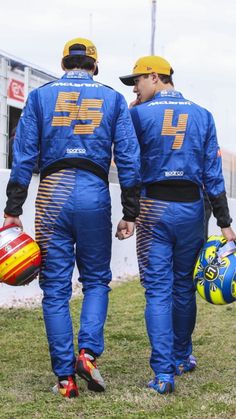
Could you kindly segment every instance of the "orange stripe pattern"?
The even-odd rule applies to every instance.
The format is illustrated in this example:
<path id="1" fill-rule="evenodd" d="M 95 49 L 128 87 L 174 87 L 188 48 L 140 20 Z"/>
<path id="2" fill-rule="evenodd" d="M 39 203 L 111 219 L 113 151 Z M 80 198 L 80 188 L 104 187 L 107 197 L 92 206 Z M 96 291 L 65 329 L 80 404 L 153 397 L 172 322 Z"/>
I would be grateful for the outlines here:
<path id="1" fill-rule="evenodd" d="M 137 254 L 139 267 L 140 277 L 141 283 L 144 279 L 144 275 L 149 263 L 149 253 L 151 248 L 153 237 L 153 230 L 155 226 L 162 216 L 169 205 L 168 203 L 155 200 L 148 198 L 141 198 L 140 203 L 140 214 L 137 220 L 137 244 L 136 242 L 137 250 Z"/>
<path id="2" fill-rule="evenodd" d="M 64 169 L 60 171 L 49 175 L 40 183 L 36 200 L 36 212 L 35 221 L 36 239 L 40 246 L 42 257 L 42 269 L 44 268 L 49 246 L 53 235 L 54 230 L 53 229 L 56 221 L 59 216 L 62 209 L 71 194 L 75 184 L 76 169 Z"/>

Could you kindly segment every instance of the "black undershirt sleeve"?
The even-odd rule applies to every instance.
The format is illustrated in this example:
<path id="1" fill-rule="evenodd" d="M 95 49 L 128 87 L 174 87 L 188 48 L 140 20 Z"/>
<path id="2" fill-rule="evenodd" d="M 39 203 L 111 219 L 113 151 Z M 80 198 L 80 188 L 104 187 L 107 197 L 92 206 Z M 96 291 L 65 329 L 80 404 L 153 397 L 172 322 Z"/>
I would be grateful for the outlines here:
<path id="1" fill-rule="evenodd" d="M 22 213 L 22 207 L 27 197 L 28 191 L 28 187 L 23 186 L 17 183 L 16 183 L 9 181 L 8 183 L 6 192 L 7 196 L 7 201 L 5 211 L 4 209 L 5 214 L 12 216 L 20 216 Z"/>
<path id="2" fill-rule="evenodd" d="M 232 219 L 230 216 L 227 199 L 225 191 L 219 195 L 215 197 L 208 195 L 212 208 L 214 217 L 217 219 L 217 225 L 221 228 L 226 228 L 230 226 L 232 221 Z"/>
<path id="3" fill-rule="evenodd" d="M 139 201 L 140 197 L 140 193 L 141 189 L 139 185 L 129 188 L 121 188 L 121 202 L 123 207 L 123 211 L 124 217 L 123 215 L 123 220 L 128 221 L 135 222 L 136 217 L 139 215 L 140 209 L 140 205 Z"/>

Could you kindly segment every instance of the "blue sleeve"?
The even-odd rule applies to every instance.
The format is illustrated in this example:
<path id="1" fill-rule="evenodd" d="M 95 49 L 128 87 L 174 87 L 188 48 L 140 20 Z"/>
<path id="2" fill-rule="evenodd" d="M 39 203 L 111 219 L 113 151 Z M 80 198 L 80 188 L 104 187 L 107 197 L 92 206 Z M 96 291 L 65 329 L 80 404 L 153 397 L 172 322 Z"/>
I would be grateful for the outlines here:
<path id="1" fill-rule="evenodd" d="M 203 178 L 203 182 L 207 192 L 209 196 L 215 197 L 225 192 L 225 187 L 223 175 L 222 170 L 222 161 L 220 149 L 218 144 L 216 130 L 214 120 L 211 114 L 208 112 L 208 127 L 207 136 L 205 144 L 204 165 Z"/>
<path id="2" fill-rule="evenodd" d="M 141 180 L 140 175 L 140 151 L 138 142 L 133 125 L 129 110 L 126 102 L 124 98 L 121 94 L 118 94 L 116 105 L 116 120 L 114 126 L 114 160 L 117 166 L 118 171 L 118 175 L 121 187 L 129 188 L 139 184 Z"/>
<path id="3" fill-rule="evenodd" d="M 28 187 L 31 179 L 33 170 L 35 167 L 39 153 L 40 124 L 38 114 L 39 113 L 38 104 L 37 89 L 29 93 L 28 99 L 19 121 L 16 132 L 15 138 L 13 144 L 13 162 L 10 177 L 10 183 L 16 183 L 25 187 Z"/>
<path id="4" fill-rule="evenodd" d="M 142 133 L 141 123 L 137 109 L 138 105 L 137 106 L 131 109 L 130 112 L 132 120 L 135 130 L 138 140 L 138 142 L 141 137 Z"/>
<path id="5" fill-rule="evenodd" d="M 203 182 L 209 197 L 215 218 L 217 219 L 217 225 L 222 228 L 229 227 L 232 221 L 230 214 L 226 195 L 225 188 L 224 180 L 222 170 L 222 161 L 220 149 L 218 144 L 216 130 L 214 120 L 210 112 L 208 115 L 209 119 L 209 123 L 205 149 L 205 154 L 204 169 L 203 176 L 204 182 Z"/>

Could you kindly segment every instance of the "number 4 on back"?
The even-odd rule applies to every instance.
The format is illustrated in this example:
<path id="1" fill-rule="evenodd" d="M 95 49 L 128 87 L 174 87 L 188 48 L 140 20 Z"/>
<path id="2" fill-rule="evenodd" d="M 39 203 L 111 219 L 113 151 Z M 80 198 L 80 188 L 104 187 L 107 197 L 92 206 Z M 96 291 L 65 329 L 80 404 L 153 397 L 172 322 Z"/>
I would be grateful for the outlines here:
<path id="1" fill-rule="evenodd" d="M 162 129 L 161 135 L 170 136 L 175 136 L 174 141 L 172 145 L 172 149 L 179 149 L 182 147 L 186 129 L 188 117 L 188 114 L 180 114 L 178 119 L 178 123 L 176 127 L 172 125 L 173 121 L 173 117 L 174 111 L 175 110 L 167 109 L 165 111 Z"/>

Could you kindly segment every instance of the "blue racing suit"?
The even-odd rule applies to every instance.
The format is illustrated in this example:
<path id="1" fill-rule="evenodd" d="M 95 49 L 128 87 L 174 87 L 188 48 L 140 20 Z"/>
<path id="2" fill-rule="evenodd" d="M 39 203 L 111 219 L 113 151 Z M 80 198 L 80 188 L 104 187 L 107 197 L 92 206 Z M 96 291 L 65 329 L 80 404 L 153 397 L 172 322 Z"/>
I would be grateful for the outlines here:
<path id="1" fill-rule="evenodd" d="M 137 251 L 141 281 L 145 289 L 146 303 L 146 324 L 152 350 L 150 364 L 155 374 L 164 373 L 174 374 L 176 361 L 187 360 L 192 351 L 192 343 L 191 336 L 195 326 L 196 312 L 195 290 L 192 278 L 192 272 L 195 260 L 203 243 L 204 225 L 204 209 L 202 195 L 202 186 L 204 185 L 213 205 L 213 210 L 220 227 L 228 227 L 231 221 L 228 209 L 221 163 L 221 157 L 216 135 L 215 125 L 211 114 L 205 109 L 184 98 L 181 93 L 173 90 L 159 92 L 150 100 L 131 109 L 131 114 L 141 148 L 141 167 L 142 191 L 140 216 L 137 221 Z"/>
<path id="2" fill-rule="evenodd" d="M 111 207 L 108 183 L 108 175 L 113 147 L 122 193 L 124 220 L 134 221 L 139 212 L 138 191 L 140 176 L 139 147 L 128 108 L 122 95 L 112 89 L 97 82 L 85 71 L 68 71 L 60 80 L 46 84 L 30 93 L 18 125 L 14 145 L 14 159 L 7 191 L 8 199 L 5 213 L 14 216 L 20 215 L 35 164 L 38 158 L 41 180 L 36 201 L 36 238 L 42 251 L 42 266 L 40 276 L 40 285 L 43 291 L 43 309 L 53 371 L 58 376 L 74 375 L 75 357 L 73 343 L 73 333 L 69 307 L 69 301 L 72 291 L 71 279 L 75 261 L 78 267 L 84 295 L 78 338 L 79 349 L 88 349 L 98 356 L 104 350 L 103 330 L 107 312 L 109 285 L 111 278 L 110 264 L 111 254 Z"/>

